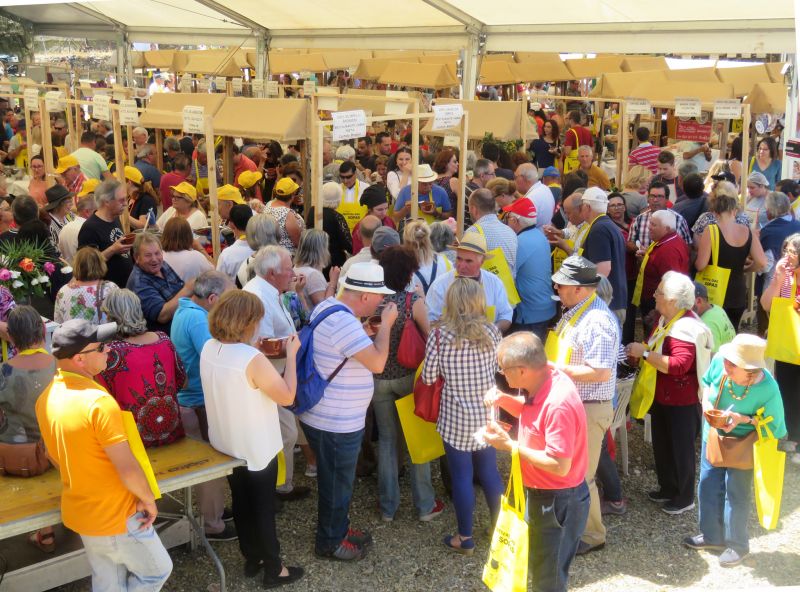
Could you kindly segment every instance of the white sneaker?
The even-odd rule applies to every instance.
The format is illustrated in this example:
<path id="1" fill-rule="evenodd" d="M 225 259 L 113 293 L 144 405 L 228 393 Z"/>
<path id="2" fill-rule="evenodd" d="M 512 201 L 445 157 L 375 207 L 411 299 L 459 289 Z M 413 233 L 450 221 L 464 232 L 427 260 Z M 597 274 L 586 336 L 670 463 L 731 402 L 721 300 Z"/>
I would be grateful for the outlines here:
<path id="1" fill-rule="evenodd" d="M 316 478 L 317 476 L 317 466 L 315 465 L 307 465 L 307 467 L 304 474 L 306 477 L 312 478 Z"/>
<path id="2" fill-rule="evenodd" d="M 800 453 L 794 453 L 790 455 L 790 461 L 792 464 L 799 465 L 800 467 Z"/>

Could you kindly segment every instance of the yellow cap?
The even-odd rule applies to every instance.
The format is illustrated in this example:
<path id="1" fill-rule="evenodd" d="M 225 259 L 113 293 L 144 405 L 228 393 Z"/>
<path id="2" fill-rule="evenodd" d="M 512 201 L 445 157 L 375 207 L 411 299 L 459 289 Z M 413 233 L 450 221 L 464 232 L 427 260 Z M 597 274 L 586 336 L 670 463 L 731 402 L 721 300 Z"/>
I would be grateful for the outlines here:
<path id="1" fill-rule="evenodd" d="M 197 192 L 195 187 L 189 183 L 184 181 L 179 184 L 175 186 L 170 186 L 170 189 L 175 191 L 187 197 L 192 201 L 196 201 L 197 197 Z"/>
<path id="2" fill-rule="evenodd" d="M 237 182 L 242 188 L 247 189 L 251 188 L 253 186 L 263 178 L 263 173 L 256 171 L 251 171 L 247 170 L 240 173 Z"/>
<path id="3" fill-rule="evenodd" d="M 77 195 L 78 198 L 84 197 L 90 194 L 93 194 L 100 183 L 100 180 L 92 178 L 93 179 L 88 179 L 83 183 L 80 191 Z"/>
<path id="4" fill-rule="evenodd" d="M 220 187 L 217 192 L 217 199 L 224 201 L 231 201 L 237 204 L 243 205 L 246 203 L 238 189 L 232 185 L 227 184 Z"/>
<path id="5" fill-rule="evenodd" d="M 289 196 L 295 193 L 299 189 L 299 185 L 290 178 L 288 177 L 284 177 L 277 182 L 275 186 L 275 194 L 282 196 Z"/>
<path id="6" fill-rule="evenodd" d="M 67 155 L 62 157 L 58 161 L 58 166 L 55 170 L 55 174 L 62 174 L 68 169 L 76 166 L 80 166 L 78 159 L 71 155 Z"/>
<path id="7" fill-rule="evenodd" d="M 144 180 L 143 176 L 140 170 L 135 167 L 131 166 L 125 166 L 124 171 L 125 179 L 130 181 L 138 185 L 142 184 Z"/>

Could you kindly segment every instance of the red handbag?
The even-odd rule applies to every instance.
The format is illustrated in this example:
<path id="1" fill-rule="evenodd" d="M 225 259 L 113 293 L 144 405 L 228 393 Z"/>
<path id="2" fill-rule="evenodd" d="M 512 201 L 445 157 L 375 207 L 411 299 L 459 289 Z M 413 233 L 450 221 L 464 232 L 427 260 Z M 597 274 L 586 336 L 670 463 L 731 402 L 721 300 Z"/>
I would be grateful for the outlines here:
<path id="1" fill-rule="evenodd" d="M 403 329 L 400 338 L 397 353 L 397 359 L 399 364 L 405 368 L 415 370 L 417 369 L 424 359 L 426 343 L 413 318 L 411 303 L 412 297 L 411 293 L 406 293 L 405 318 Z"/>
<path id="2" fill-rule="evenodd" d="M 415 383 L 413 392 L 415 409 L 414 410 L 415 415 L 426 421 L 433 423 L 437 422 L 438 418 L 441 401 L 441 396 L 444 385 L 444 379 L 439 372 L 436 381 L 431 385 L 425 384 L 422 379 L 422 374 L 418 377 Z M 439 329 L 435 331 L 437 354 L 439 347 Z"/>

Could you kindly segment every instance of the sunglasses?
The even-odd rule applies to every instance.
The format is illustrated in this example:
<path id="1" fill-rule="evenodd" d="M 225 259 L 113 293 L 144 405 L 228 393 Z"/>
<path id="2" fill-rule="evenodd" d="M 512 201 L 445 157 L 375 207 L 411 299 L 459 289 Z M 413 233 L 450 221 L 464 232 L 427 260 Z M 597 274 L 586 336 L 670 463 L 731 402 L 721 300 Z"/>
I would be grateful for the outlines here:
<path id="1" fill-rule="evenodd" d="M 101 343 L 98 347 L 87 350 L 84 350 L 78 353 L 82 354 L 86 354 L 96 352 L 100 353 L 104 352 L 105 348 L 105 344 Z"/>
<path id="2" fill-rule="evenodd" d="M 345 180 L 347 180 L 352 178 L 355 176 L 352 174 L 348 175 L 340 175 L 340 179 Z"/>

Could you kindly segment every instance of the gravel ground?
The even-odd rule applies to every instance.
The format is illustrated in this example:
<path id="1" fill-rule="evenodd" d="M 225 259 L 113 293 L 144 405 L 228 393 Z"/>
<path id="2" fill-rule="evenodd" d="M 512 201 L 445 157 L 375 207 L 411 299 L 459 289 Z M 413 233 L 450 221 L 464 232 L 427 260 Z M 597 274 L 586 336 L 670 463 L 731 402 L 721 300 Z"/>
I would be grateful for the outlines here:
<path id="1" fill-rule="evenodd" d="M 744 564 L 732 569 L 721 569 L 714 554 L 687 550 L 679 544 L 683 536 L 696 533 L 696 511 L 679 516 L 667 516 L 645 497 L 656 485 L 651 448 L 643 442 L 641 426 L 634 424 L 629 435 L 630 475 L 623 478 L 624 495 L 630 499 L 627 515 L 606 517 L 607 543 L 605 549 L 576 559 L 571 569 L 571 589 L 581 591 L 715 589 L 767 589 L 800 584 L 800 469 L 787 463 L 780 528 L 768 533 L 757 524 L 754 508 L 751 518 L 751 554 Z M 441 590 L 486 591 L 480 579 L 488 548 L 488 512 L 479 490 L 475 526 L 477 548 L 474 556 L 466 557 L 447 552 L 440 540 L 455 531 L 455 517 L 451 506 L 432 523 L 419 523 L 410 500 L 410 488 L 407 477 L 402 480 L 403 500 L 394 523 L 382 524 L 377 507 L 377 485 L 375 476 L 358 479 L 351 514 L 354 526 L 371 530 L 376 544 L 365 560 L 352 564 L 334 563 L 313 557 L 313 536 L 316 513 L 315 497 L 285 505 L 278 519 L 279 537 L 286 562 L 305 566 L 307 576 L 294 586 L 283 588 L 289 592 L 304 590 L 324 591 L 355 590 L 416 591 Z M 203 551 L 173 550 L 174 571 L 164 590 L 175 592 L 216 591 L 216 572 Z M 236 542 L 214 543 L 227 571 L 228 591 L 260 590 L 259 579 L 247 580 L 242 575 L 243 562 Z M 59 588 L 63 592 L 88 591 L 88 580 Z M 314 481 L 303 476 L 299 466 L 297 482 L 314 486 Z M 501 464 L 507 470 L 508 456 L 501 456 Z M 437 467 L 433 477 L 441 490 Z"/>

